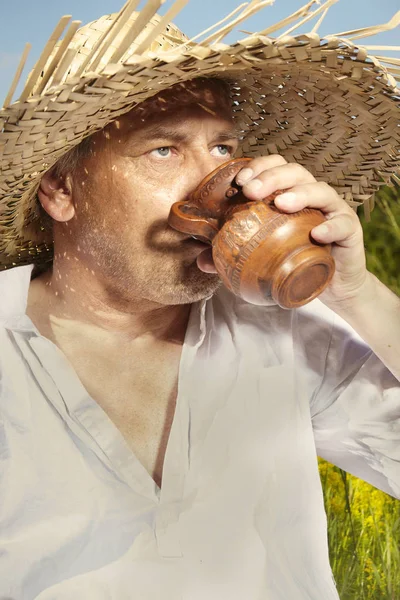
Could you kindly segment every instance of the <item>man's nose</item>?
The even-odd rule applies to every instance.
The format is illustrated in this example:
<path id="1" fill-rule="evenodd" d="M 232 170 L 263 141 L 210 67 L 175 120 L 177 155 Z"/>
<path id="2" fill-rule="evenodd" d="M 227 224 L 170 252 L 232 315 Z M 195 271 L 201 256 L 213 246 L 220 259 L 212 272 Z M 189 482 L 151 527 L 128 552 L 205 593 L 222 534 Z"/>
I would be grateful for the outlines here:
<path id="1" fill-rule="evenodd" d="M 194 191 L 207 176 L 225 161 L 220 158 L 210 155 L 206 157 L 198 157 L 197 160 L 193 160 L 193 161 L 189 168 L 188 173 L 188 187 L 191 189 L 188 189 L 188 194 Z"/>

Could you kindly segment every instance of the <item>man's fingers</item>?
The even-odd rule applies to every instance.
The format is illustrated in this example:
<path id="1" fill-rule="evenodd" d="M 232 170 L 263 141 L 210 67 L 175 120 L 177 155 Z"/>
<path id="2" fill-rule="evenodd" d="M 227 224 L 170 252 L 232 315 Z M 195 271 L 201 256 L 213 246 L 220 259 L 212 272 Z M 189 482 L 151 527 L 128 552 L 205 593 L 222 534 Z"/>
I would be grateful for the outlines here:
<path id="1" fill-rule="evenodd" d="M 257 201 L 261 200 L 277 190 L 285 190 L 294 186 L 314 182 L 316 181 L 310 172 L 300 165 L 293 163 L 287 163 L 273 166 L 270 164 L 267 168 L 265 164 L 257 163 L 257 169 L 263 167 L 258 173 L 254 172 L 252 177 L 243 186 L 243 194 L 251 200 Z M 253 162 L 248 165 L 252 167 Z M 278 160 L 279 156 L 274 159 Z M 240 179 L 236 182 L 240 183 Z"/>
<path id="2" fill-rule="evenodd" d="M 324 212 L 328 218 L 338 213 L 345 213 L 357 219 L 357 216 L 344 200 L 340 198 L 334 189 L 324 182 L 315 182 L 301 185 L 295 186 L 285 193 L 279 194 L 274 201 L 277 208 L 285 212 L 296 212 L 307 207 L 312 208 L 317 208 Z"/>
<path id="3" fill-rule="evenodd" d="M 268 169 L 270 169 L 287 164 L 287 162 L 282 156 L 278 155 L 270 155 L 256 158 L 249 162 L 247 166 L 240 170 L 236 177 L 236 182 L 242 186 L 252 180 L 258 177 L 259 174 Z"/>
<path id="4" fill-rule="evenodd" d="M 344 247 L 350 247 L 362 242 L 362 229 L 358 218 L 356 214 L 331 186 L 324 182 L 317 182 L 311 173 L 298 164 L 287 163 L 279 154 L 267 157 L 261 157 L 250 162 L 251 172 L 251 177 L 243 186 L 243 193 L 251 200 L 261 200 L 277 190 L 287 190 L 275 198 L 275 206 L 284 212 L 291 213 L 299 211 L 305 208 L 315 208 L 321 210 L 327 218 L 325 222 L 312 230 L 311 234 L 315 241 L 322 243 L 335 243 Z M 240 171 L 236 179 L 239 184 L 241 180 L 240 175 L 248 176 L 247 167 Z"/>
<path id="5" fill-rule="evenodd" d="M 344 247 L 355 247 L 362 239 L 362 230 L 358 220 L 356 220 L 348 214 L 341 214 L 333 217 L 322 224 L 312 229 L 311 234 L 315 241 L 325 244 L 331 243 L 335 243 Z"/>

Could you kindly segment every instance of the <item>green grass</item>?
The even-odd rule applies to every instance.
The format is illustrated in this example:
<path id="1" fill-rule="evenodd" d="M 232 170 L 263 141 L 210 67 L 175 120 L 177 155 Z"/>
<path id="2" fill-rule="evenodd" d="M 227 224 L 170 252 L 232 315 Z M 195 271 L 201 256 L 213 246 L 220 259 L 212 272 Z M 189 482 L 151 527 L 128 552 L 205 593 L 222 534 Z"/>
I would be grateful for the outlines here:
<path id="1" fill-rule="evenodd" d="M 384 283 L 400 296 L 400 186 L 395 188 L 382 188 L 377 197 L 376 202 L 376 206 L 371 215 L 371 221 L 367 223 L 361 214 L 360 216 L 362 225 L 363 226 L 368 269 L 372 272 Z"/>
<path id="2" fill-rule="evenodd" d="M 330 560 L 341 600 L 400 600 L 400 501 L 382 492 L 319 458 L 320 473 L 328 522 L 328 529 Z M 385 187 L 380 190 L 376 204 L 369 223 L 360 215 L 364 233 L 368 269 L 396 293 L 400 296 L 400 188 L 389 189 Z"/>
<path id="3" fill-rule="evenodd" d="M 340 598 L 344 600 L 400 600 L 400 502 L 359 479 L 324 461 L 319 459 L 320 474 L 324 492 L 325 507 L 327 515 L 330 559 Z"/>

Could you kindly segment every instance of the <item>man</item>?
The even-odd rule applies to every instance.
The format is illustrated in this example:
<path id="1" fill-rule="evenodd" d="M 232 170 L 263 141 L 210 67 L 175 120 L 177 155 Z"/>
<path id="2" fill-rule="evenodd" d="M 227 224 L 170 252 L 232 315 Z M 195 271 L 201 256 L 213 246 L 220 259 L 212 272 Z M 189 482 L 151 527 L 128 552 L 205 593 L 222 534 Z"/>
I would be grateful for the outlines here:
<path id="1" fill-rule="evenodd" d="M 278 153 L 254 158 L 235 178 L 248 198 L 257 202 L 275 190 L 290 189 L 275 200 L 279 209 L 291 213 L 308 206 L 322 209 L 328 221 L 310 233 L 318 243 L 332 243 L 336 269 L 333 281 L 317 301 L 295 312 L 247 304 L 223 288 L 205 245 L 168 227 L 167 219 L 172 203 L 185 198 L 207 174 L 236 154 L 243 143 L 232 106 L 232 87 L 212 76 L 169 85 L 109 119 L 105 127 L 90 135 L 87 129 L 82 142 L 33 175 L 42 231 L 51 232 L 55 252 L 51 265 L 43 261 L 39 274 L 31 279 L 31 267 L 20 249 L 20 266 L 1 273 L 1 330 L 0 459 L 0 597 L 42 600 L 79 598 L 186 599 L 338 599 L 328 560 L 325 516 L 316 458 L 318 453 L 400 499 L 399 439 L 400 399 L 400 300 L 366 270 L 361 227 L 355 213 L 333 187 Z"/>

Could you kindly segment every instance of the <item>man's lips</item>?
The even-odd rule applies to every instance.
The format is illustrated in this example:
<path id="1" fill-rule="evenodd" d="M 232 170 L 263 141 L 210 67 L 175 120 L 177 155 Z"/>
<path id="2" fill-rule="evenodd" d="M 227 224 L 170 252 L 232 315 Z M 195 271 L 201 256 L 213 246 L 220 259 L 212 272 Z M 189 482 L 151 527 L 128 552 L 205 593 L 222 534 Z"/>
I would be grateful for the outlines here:
<path id="1" fill-rule="evenodd" d="M 198 268 L 202 271 L 206 273 L 210 273 L 217 274 L 217 270 L 214 263 L 212 255 L 212 248 L 213 247 L 209 246 L 199 254 L 196 260 Z"/>
<path id="2" fill-rule="evenodd" d="M 196 262 L 198 267 L 202 272 L 209 273 L 217 274 L 217 270 L 214 263 L 212 255 L 212 246 L 209 244 L 200 241 L 193 238 L 191 238 L 193 243 L 192 245 L 199 248 L 200 252 L 197 257 Z"/>

